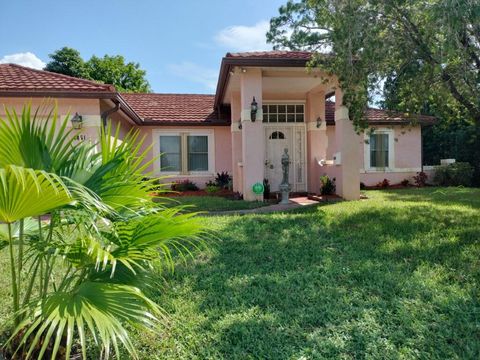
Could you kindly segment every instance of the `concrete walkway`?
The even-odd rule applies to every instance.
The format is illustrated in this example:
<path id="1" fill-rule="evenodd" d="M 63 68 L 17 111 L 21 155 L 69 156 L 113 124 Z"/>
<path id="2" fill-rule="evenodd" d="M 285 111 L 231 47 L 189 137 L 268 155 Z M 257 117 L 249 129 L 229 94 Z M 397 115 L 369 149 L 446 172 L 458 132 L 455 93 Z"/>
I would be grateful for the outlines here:
<path id="1" fill-rule="evenodd" d="M 251 209 L 238 210 L 220 211 L 211 211 L 204 215 L 235 215 L 258 214 L 273 213 L 278 212 L 282 212 L 291 210 L 307 206 L 310 206 L 319 204 L 319 201 L 309 199 L 305 197 L 290 198 L 289 204 L 274 204 L 262 207 Z"/>

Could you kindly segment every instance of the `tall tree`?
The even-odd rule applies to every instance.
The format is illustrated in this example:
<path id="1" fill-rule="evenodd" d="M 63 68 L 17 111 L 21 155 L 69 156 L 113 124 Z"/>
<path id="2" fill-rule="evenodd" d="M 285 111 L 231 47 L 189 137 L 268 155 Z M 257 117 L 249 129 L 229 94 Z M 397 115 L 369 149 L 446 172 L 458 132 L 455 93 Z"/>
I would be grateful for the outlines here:
<path id="1" fill-rule="evenodd" d="M 102 81 L 105 83 L 112 84 L 116 87 L 118 91 L 133 92 L 150 92 L 150 86 L 145 77 L 146 75 L 146 71 L 141 69 L 139 64 L 131 62 L 126 63 L 123 56 L 110 56 L 106 55 L 102 58 L 94 56 L 87 62 L 88 75 L 93 79 Z"/>
<path id="2" fill-rule="evenodd" d="M 435 103 L 438 111 L 448 109 L 441 103 L 447 101 L 473 121 L 480 126 L 480 5 L 477 0 L 388 0 L 302 0 L 297 2 L 289 1 L 279 9 L 279 16 L 272 18 L 267 38 L 277 48 L 304 49 L 332 52 L 335 56 L 328 57 L 316 56 L 311 65 L 318 65 L 337 74 L 345 93 L 345 103 L 349 106 L 352 118 L 357 123 L 362 121 L 364 109 L 374 88 L 384 78 L 396 79 L 396 95 L 401 97 L 402 109 L 411 113 L 421 112 L 430 104 Z"/>
<path id="3" fill-rule="evenodd" d="M 49 55 L 52 60 L 46 65 L 45 70 L 85 79 L 89 79 L 105 83 L 114 85 L 118 91 L 127 92 L 151 92 L 150 86 L 146 78 L 146 71 L 140 68 L 139 63 L 130 62 L 126 62 L 123 56 L 112 56 L 106 55 L 102 58 L 93 55 L 91 59 L 85 62 L 80 55 L 79 51 L 68 47 L 64 47 Z"/>
<path id="4" fill-rule="evenodd" d="M 68 47 L 64 47 L 60 49 L 49 55 L 51 61 L 46 65 L 45 70 L 47 71 L 59 73 L 75 77 L 84 78 L 88 78 L 88 74 L 86 70 L 85 63 L 80 54 L 78 50 Z"/>

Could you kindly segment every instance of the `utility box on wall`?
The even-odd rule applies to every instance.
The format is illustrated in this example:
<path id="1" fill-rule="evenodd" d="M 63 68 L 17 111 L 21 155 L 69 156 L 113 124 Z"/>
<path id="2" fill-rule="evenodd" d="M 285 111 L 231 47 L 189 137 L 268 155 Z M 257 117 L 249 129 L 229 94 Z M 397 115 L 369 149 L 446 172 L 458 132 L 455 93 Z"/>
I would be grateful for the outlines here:
<path id="1" fill-rule="evenodd" d="M 334 164 L 337 165 L 341 165 L 341 152 L 336 152 L 333 157 Z"/>

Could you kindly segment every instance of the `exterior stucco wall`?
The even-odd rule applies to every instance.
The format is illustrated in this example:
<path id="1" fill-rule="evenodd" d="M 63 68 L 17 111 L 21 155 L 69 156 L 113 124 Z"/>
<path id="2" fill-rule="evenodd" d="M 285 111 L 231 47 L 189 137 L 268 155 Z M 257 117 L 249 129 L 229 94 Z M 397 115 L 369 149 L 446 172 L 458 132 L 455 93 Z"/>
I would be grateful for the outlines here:
<path id="1" fill-rule="evenodd" d="M 78 112 L 83 118 L 83 126 L 81 132 L 85 136 L 87 140 L 94 142 L 98 141 L 101 112 L 99 99 L 88 99 L 66 98 L 49 99 L 43 98 L 25 98 L 3 97 L 0 100 L 0 117 L 5 118 L 4 106 L 10 109 L 14 109 L 20 116 L 23 106 L 31 103 L 32 115 L 37 108 L 43 109 L 38 114 L 46 116 L 56 103 L 59 119 L 63 120 L 68 115 L 72 116 Z M 69 121 L 68 126 L 72 126 Z"/>
<path id="2" fill-rule="evenodd" d="M 123 139 L 133 127 L 133 124 L 129 123 L 128 119 L 120 112 L 119 111 L 112 113 L 107 119 L 107 121 L 111 121 L 112 122 L 112 126 L 116 131 L 116 126 L 120 125 L 119 138 Z M 105 102 L 102 101 L 100 104 L 101 113 L 105 112 L 113 107 L 113 105 L 110 105 Z"/>
<path id="3" fill-rule="evenodd" d="M 179 180 L 189 179 L 201 188 L 205 188 L 205 183 L 215 178 L 217 172 L 226 171 L 232 175 L 232 147 L 230 127 L 226 126 L 187 126 L 182 127 L 176 126 L 143 126 L 138 128 L 140 132 L 140 137 L 144 137 L 143 149 L 152 146 L 152 148 L 149 152 L 146 160 L 150 161 L 160 152 L 157 148 L 158 142 L 154 138 L 161 132 L 171 132 L 210 131 L 213 133 L 214 151 L 214 161 L 213 172 L 206 174 L 183 174 L 179 175 L 167 174 L 157 171 L 154 165 L 150 166 L 148 170 L 150 176 L 160 178 L 162 182 L 169 183 Z M 158 158 L 154 161 L 160 161 Z"/>
<path id="4" fill-rule="evenodd" d="M 406 179 L 413 183 L 413 177 L 417 172 L 421 171 L 421 126 L 412 127 L 394 126 L 385 127 L 377 126 L 377 130 L 385 129 L 389 130 L 393 130 L 393 147 L 394 155 L 393 159 L 394 163 L 391 169 L 382 171 L 378 170 L 369 170 L 365 165 L 366 150 L 365 134 L 358 135 L 359 150 L 358 155 L 361 166 L 360 171 L 360 181 L 369 186 L 373 186 L 387 178 L 391 184 L 397 184 Z M 327 155 L 326 159 L 329 160 L 333 159 L 336 147 L 335 140 L 335 126 L 327 126 L 327 132 L 328 142 Z M 321 172 L 331 177 L 336 177 L 336 165 L 323 166 Z"/>

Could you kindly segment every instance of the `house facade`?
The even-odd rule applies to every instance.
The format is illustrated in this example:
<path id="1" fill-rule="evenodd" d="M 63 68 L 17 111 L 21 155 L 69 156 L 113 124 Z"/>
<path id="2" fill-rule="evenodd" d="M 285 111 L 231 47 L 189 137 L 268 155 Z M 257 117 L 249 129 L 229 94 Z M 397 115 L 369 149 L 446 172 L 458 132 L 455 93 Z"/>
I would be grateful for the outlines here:
<path id="1" fill-rule="evenodd" d="M 0 103 L 8 107 L 21 108 L 25 102 L 31 101 L 34 106 L 42 104 L 46 98 L 57 99 L 60 114 L 81 114 L 83 121 L 81 141 L 95 141 L 100 127 L 107 119 L 120 124 L 124 134 L 135 127 L 145 138 L 145 146 L 152 145 L 151 157 L 159 157 L 150 170 L 154 176 L 170 176 L 168 181 L 188 179 L 202 186 L 219 172 L 228 171 L 233 177 L 233 189 L 243 194 L 245 200 L 260 200 L 261 196 L 253 192 L 252 186 L 268 178 L 272 191 L 277 191 L 282 177 L 281 157 L 286 148 L 290 157 L 289 180 L 293 192 L 319 193 L 321 175 L 327 175 L 336 179 L 337 194 L 349 200 L 359 198 L 360 184 L 373 185 L 385 179 L 395 183 L 411 178 L 422 169 L 421 129 L 423 125 L 431 124 L 434 119 L 427 116 L 417 116 L 415 126 L 403 114 L 374 109 L 365 111 L 370 130 L 358 135 L 348 117 L 348 110 L 342 103 L 343 95 L 336 76 L 328 75 L 319 69 L 305 70 L 312 53 L 304 52 L 270 51 L 271 52 L 228 53 L 222 60 L 216 93 L 212 95 L 182 94 L 119 94 L 112 86 L 9 64 L 0 65 Z"/>

